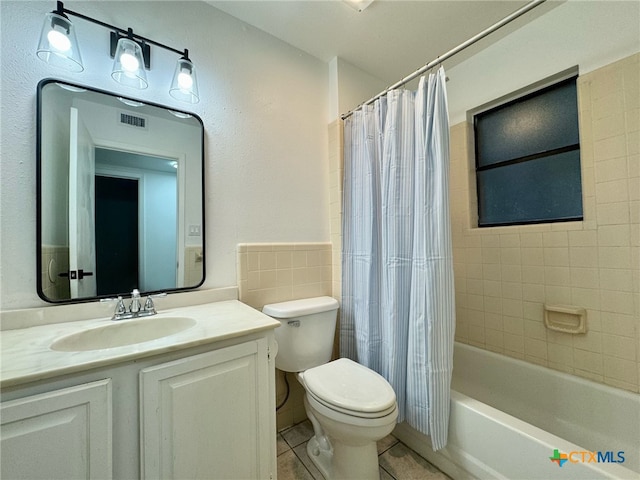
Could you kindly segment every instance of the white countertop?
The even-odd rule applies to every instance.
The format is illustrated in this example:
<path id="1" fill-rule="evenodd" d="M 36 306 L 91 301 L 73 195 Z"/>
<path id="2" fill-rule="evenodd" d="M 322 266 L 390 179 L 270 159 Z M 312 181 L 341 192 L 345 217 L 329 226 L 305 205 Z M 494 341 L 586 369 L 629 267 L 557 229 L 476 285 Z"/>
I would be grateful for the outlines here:
<path id="1" fill-rule="evenodd" d="M 83 330 L 114 323 L 110 318 L 103 318 L 51 324 L 2 331 L 0 337 L 1 354 L 0 377 L 0 386 L 3 388 L 121 362 L 242 336 L 279 327 L 279 322 L 236 300 L 229 300 L 190 306 L 173 308 L 159 311 L 158 315 L 142 318 L 135 321 L 151 321 L 155 318 L 166 316 L 192 317 L 196 320 L 195 325 L 181 332 L 157 339 L 136 344 L 88 351 L 65 352 L 51 350 L 51 345 L 58 338 Z"/>

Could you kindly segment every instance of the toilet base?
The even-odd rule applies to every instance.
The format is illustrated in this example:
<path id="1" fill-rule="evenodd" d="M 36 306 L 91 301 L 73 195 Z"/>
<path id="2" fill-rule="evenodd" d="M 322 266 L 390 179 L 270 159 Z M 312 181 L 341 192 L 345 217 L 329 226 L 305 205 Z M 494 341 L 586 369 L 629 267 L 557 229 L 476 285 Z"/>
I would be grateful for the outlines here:
<path id="1" fill-rule="evenodd" d="M 377 444 L 374 442 L 366 445 L 354 446 L 337 443 L 332 439 L 332 450 L 321 449 L 315 436 L 307 442 L 307 452 L 311 460 L 321 473 L 326 480 L 379 480 L 379 470 L 377 450 Z"/>
<path id="2" fill-rule="evenodd" d="M 333 478 L 332 473 L 331 464 L 333 455 L 331 451 L 321 449 L 315 435 L 307 443 L 307 453 L 313 464 L 315 465 L 326 480 L 330 480 Z"/>

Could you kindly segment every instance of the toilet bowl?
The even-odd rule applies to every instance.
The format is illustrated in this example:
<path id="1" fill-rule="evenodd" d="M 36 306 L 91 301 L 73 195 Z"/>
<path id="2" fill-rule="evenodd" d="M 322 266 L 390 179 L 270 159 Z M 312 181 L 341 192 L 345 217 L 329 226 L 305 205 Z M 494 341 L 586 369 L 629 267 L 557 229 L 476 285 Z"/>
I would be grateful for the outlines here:
<path id="1" fill-rule="evenodd" d="M 324 476 L 330 479 L 377 479 L 379 475 L 377 448 L 376 442 L 390 433 L 395 426 L 398 414 L 395 393 L 386 380 L 375 372 L 348 359 L 343 358 L 311 369 L 298 374 L 299 380 L 305 388 L 305 407 L 308 416 L 314 426 L 314 437 L 306 444 L 309 456 Z"/>
<path id="2" fill-rule="evenodd" d="M 263 312 L 279 320 L 282 326 L 274 331 L 278 346 L 276 368 L 289 372 L 297 372 L 297 378 L 305 390 L 305 409 L 314 429 L 314 435 L 307 444 L 308 456 L 327 480 L 338 479 L 379 479 L 379 472 L 376 442 L 390 433 L 395 426 L 398 414 L 395 393 L 387 381 L 380 375 L 364 366 L 346 358 L 330 361 L 334 336 L 338 302 L 330 297 L 317 297 L 264 306 Z"/>

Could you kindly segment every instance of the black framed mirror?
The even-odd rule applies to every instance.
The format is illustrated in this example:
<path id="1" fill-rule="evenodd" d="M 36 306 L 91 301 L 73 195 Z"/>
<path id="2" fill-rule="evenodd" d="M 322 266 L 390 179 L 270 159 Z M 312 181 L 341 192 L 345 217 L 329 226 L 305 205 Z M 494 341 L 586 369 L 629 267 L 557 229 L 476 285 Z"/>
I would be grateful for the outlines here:
<path id="1" fill-rule="evenodd" d="M 204 168 L 204 127 L 201 119 L 193 114 L 83 86 L 46 78 L 37 85 L 37 292 L 43 300 L 56 303 L 76 302 L 130 294 L 135 287 L 143 294 L 189 289 L 200 286 L 205 279 Z"/>

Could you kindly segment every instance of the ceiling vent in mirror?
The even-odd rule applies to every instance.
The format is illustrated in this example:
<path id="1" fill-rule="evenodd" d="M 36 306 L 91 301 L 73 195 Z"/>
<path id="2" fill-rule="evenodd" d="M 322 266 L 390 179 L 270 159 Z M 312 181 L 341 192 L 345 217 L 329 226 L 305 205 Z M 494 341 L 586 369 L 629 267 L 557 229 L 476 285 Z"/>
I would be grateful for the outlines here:
<path id="1" fill-rule="evenodd" d="M 134 127 L 146 129 L 148 123 L 146 118 L 144 117 L 128 114 L 130 113 L 120 112 L 119 121 L 122 125 L 123 124 Z"/>

